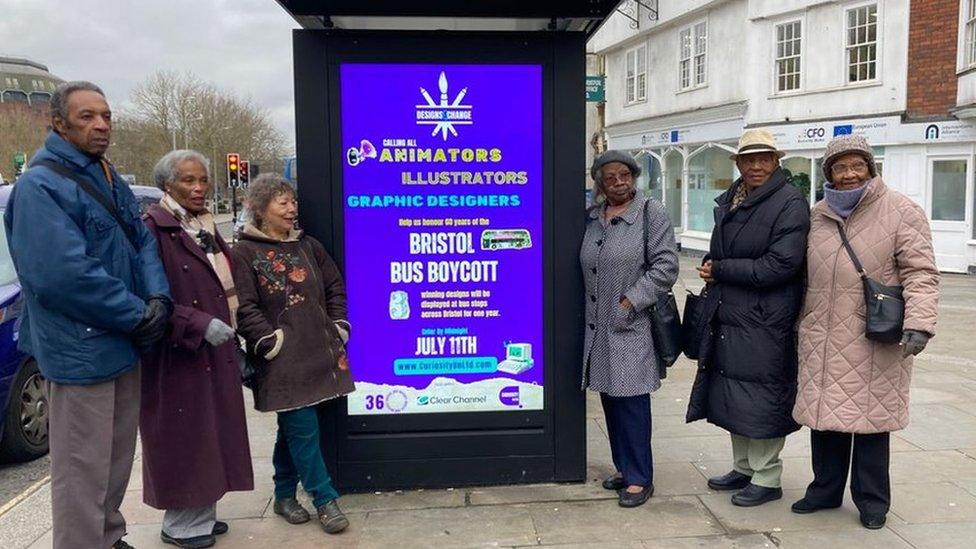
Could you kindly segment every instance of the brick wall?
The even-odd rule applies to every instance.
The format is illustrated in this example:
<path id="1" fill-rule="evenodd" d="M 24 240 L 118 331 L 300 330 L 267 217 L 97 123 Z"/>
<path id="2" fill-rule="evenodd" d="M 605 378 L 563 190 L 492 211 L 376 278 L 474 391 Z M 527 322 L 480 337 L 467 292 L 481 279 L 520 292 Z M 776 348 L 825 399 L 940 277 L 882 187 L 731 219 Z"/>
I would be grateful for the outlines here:
<path id="1" fill-rule="evenodd" d="M 910 7 L 907 96 L 907 118 L 926 118 L 945 117 L 956 102 L 958 80 L 956 76 L 959 0 L 911 0 Z"/>

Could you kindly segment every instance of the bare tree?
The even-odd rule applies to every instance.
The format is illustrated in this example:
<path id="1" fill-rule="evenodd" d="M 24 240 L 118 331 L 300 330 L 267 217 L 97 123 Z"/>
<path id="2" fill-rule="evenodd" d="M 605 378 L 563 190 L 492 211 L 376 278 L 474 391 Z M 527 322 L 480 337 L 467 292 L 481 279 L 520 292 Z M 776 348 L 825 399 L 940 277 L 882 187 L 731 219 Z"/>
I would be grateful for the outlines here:
<path id="1" fill-rule="evenodd" d="M 191 74 L 162 71 L 150 76 L 133 90 L 131 95 L 132 107 L 116 117 L 114 143 L 110 153 L 121 172 L 135 175 L 139 183 L 150 184 L 152 167 L 161 156 L 173 148 L 193 148 L 211 159 L 216 192 L 222 197 L 228 196 L 225 166 L 226 153 L 238 152 L 242 159 L 261 166 L 262 171 L 280 170 L 282 159 L 286 151 L 284 138 L 274 126 L 267 111 L 251 101 L 219 89 Z"/>
<path id="2" fill-rule="evenodd" d="M 39 109 L 32 109 L 25 104 L 13 103 L 6 103 L 0 106 L 0 173 L 9 183 L 15 179 L 14 162 L 13 158 L 16 153 L 23 152 L 30 158 L 33 154 L 43 143 L 47 129 L 48 119 L 46 113 Z"/>

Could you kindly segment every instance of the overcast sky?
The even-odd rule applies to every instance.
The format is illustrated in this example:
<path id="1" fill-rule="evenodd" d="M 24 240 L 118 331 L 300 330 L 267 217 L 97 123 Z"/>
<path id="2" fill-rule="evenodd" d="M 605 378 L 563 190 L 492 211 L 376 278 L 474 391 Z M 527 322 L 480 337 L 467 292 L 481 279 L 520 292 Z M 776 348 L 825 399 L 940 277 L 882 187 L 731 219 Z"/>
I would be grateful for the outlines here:
<path id="1" fill-rule="evenodd" d="M 0 55 L 24 57 L 46 65 L 54 75 L 67 80 L 85 79 L 102 86 L 114 110 L 121 110 L 128 101 L 130 90 L 149 75 L 160 70 L 188 70 L 203 80 L 252 100 L 268 111 L 289 142 L 294 144 L 294 117 L 291 30 L 299 26 L 274 0 L 0 0 Z"/>

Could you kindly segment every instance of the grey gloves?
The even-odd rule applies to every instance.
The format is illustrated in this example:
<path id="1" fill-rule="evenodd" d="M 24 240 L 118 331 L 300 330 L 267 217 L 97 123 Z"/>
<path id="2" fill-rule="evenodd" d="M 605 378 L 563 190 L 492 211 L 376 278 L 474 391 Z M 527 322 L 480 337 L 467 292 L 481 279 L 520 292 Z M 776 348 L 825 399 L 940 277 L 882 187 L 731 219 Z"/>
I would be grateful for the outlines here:
<path id="1" fill-rule="evenodd" d="M 161 296 L 152 296 L 147 301 L 142 318 L 130 335 L 135 345 L 143 352 L 147 352 L 160 340 L 164 337 L 170 316 L 173 308 L 172 303 L 168 298 Z"/>
<path id="2" fill-rule="evenodd" d="M 234 338 L 236 334 L 233 328 L 218 318 L 213 318 L 208 325 L 205 331 L 204 338 L 210 345 L 217 346 L 227 342 Z"/>
<path id="3" fill-rule="evenodd" d="M 930 338 L 927 333 L 914 330 L 905 330 L 900 343 L 903 358 L 912 355 L 917 355 L 924 350 Z"/>

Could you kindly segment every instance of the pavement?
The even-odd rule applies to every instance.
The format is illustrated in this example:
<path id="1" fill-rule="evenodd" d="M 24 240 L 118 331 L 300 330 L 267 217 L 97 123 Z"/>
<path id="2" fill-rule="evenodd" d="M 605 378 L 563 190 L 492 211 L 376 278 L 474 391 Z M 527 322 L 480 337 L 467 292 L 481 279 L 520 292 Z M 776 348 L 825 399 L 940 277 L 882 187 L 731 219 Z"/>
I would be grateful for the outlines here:
<path id="1" fill-rule="evenodd" d="M 684 414 L 695 366 L 684 358 L 670 370 L 665 386 L 653 395 L 655 495 L 645 506 L 629 510 L 618 507 L 615 495 L 599 487 L 600 480 L 613 471 L 599 398 L 590 392 L 587 401 L 587 481 L 575 484 L 550 484 L 407 491 L 342 496 L 340 503 L 352 524 L 342 535 L 328 536 L 314 522 L 293 527 L 271 512 L 271 457 L 275 428 L 274 415 L 247 410 L 257 489 L 226 495 L 218 505 L 218 516 L 230 524 L 230 532 L 218 539 L 217 548 L 310 547 L 405 548 L 505 547 L 618 548 L 633 549 L 709 547 L 764 548 L 972 548 L 976 537 L 976 336 L 976 277 L 944 275 L 938 334 L 915 364 L 910 426 L 891 438 L 892 508 L 885 528 L 873 532 L 862 528 L 848 493 L 842 508 L 805 515 L 792 514 L 789 508 L 812 478 L 807 429 L 789 436 L 784 451 L 783 499 L 750 510 L 731 505 L 728 494 L 708 490 L 705 479 L 730 469 L 730 444 L 727 432 L 703 422 L 684 424 Z M 0 511 L 0 548 L 51 548 L 50 485 L 44 481 L 34 484 Z M 142 504 L 141 460 L 138 455 L 123 510 L 131 526 L 126 540 L 139 549 L 170 547 L 158 540 L 162 513 Z M 688 287 L 698 288 L 691 259 L 682 259 L 682 275 Z"/>

